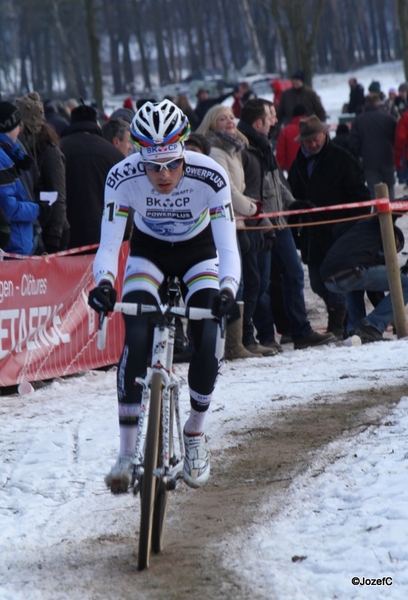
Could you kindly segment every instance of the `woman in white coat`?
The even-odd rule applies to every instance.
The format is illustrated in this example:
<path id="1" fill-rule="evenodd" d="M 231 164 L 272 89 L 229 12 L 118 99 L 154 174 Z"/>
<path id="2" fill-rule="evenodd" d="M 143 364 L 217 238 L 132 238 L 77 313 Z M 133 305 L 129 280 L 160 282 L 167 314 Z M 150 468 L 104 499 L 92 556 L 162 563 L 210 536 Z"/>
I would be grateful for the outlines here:
<path id="1" fill-rule="evenodd" d="M 260 199 L 251 198 L 245 195 L 245 179 L 241 155 L 242 151 L 248 143 L 244 135 L 237 130 L 233 113 L 229 107 L 221 105 L 215 105 L 206 114 L 196 133 L 205 134 L 211 144 L 210 156 L 226 170 L 230 181 L 232 201 L 235 216 L 244 216 L 249 217 L 254 216 L 261 211 L 261 204 Z M 258 343 L 255 352 L 249 352 L 242 344 L 242 319 L 228 326 L 225 355 L 225 359 L 245 358 L 257 356 L 269 356 L 277 353 L 274 348 L 263 347 Z M 236 220 L 237 233 L 241 253 L 245 252 L 245 245 L 250 243 L 245 232 L 243 220 Z M 239 303 L 242 311 L 244 303 Z"/>

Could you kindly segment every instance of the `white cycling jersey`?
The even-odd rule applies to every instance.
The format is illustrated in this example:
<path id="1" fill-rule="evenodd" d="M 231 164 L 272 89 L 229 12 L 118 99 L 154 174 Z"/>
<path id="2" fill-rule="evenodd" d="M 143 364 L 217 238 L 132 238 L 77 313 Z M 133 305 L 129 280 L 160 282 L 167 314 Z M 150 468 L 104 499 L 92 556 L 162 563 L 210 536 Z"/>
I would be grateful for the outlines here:
<path id="1" fill-rule="evenodd" d="M 102 221 L 100 245 L 95 257 L 93 270 L 97 285 L 102 280 L 111 280 L 113 284 L 117 275 L 118 255 L 122 242 L 130 206 L 135 212 L 134 222 L 137 229 L 148 235 L 171 244 L 192 239 L 204 230 L 210 224 L 219 258 L 219 288 L 228 287 L 236 294 L 240 279 L 240 259 L 237 247 L 235 223 L 228 176 L 224 169 L 209 157 L 188 150 L 185 155 L 185 163 L 184 174 L 175 189 L 169 195 L 159 193 L 153 186 L 145 173 L 143 162 L 139 153 L 129 156 L 112 168 L 107 177 L 105 187 L 105 206 Z"/>

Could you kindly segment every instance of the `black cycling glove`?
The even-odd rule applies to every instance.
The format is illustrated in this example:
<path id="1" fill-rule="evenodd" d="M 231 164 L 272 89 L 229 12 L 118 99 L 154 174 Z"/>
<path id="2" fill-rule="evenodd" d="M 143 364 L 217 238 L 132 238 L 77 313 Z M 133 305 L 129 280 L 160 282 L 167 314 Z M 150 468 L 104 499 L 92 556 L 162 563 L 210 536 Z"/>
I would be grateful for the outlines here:
<path id="1" fill-rule="evenodd" d="M 116 301 L 117 293 L 110 282 L 101 282 L 97 287 L 93 289 L 89 292 L 88 301 L 89 306 L 99 313 L 104 312 L 108 312 L 113 311 L 114 306 Z"/>
<path id="2" fill-rule="evenodd" d="M 212 307 L 211 311 L 216 319 L 220 320 L 226 315 L 229 323 L 230 319 L 236 320 L 238 314 L 239 319 L 239 308 L 237 303 L 231 292 L 227 290 L 223 290 L 213 299 Z"/>

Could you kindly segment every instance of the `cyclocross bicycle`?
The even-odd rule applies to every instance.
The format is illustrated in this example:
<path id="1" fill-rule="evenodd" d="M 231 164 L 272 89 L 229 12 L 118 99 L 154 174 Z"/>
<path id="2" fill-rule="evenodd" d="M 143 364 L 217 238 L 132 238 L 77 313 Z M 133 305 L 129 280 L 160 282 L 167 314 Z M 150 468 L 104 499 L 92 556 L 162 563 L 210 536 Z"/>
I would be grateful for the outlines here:
<path id="1" fill-rule="evenodd" d="M 132 483 L 134 494 L 140 493 L 141 504 L 138 561 L 138 569 L 143 570 L 149 566 L 150 552 L 159 553 L 163 550 L 169 490 L 175 490 L 178 481 L 182 476 L 184 461 L 184 446 L 179 404 L 180 382 L 172 367 L 173 358 L 176 316 L 196 320 L 214 318 L 210 309 L 178 306 L 181 296 L 179 281 L 172 277 L 167 279 L 167 300 L 166 304 L 152 305 L 116 302 L 113 311 L 133 315 L 150 314 L 155 323 L 151 358 L 151 365 L 144 378 L 136 378 L 136 382 L 142 386 L 142 400 L 134 458 L 134 466 Z M 216 348 L 216 358 L 221 359 L 224 353 L 225 329 L 225 318 L 218 329 Z M 98 341 L 98 348 L 102 349 L 105 345 L 106 327 L 107 319 L 101 318 L 99 322 Z"/>

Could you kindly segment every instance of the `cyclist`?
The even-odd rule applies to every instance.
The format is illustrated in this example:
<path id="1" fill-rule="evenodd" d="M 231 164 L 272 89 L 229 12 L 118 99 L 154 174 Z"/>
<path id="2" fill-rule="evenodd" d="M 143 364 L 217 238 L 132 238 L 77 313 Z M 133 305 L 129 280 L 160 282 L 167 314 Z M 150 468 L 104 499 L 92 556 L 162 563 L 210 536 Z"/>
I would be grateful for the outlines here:
<path id="1" fill-rule="evenodd" d="M 114 285 L 117 274 L 118 255 L 129 209 L 135 209 L 134 226 L 124 277 L 122 301 L 149 304 L 163 302 L 162 290 L 168 276 L 177 276 L 181 282 L 181 289 L 186 306 L 211 308 L 216 320 L 191 321 L 191 333 L 194 347 L 188 374 L 191 410 L 184 427 L 185 457 L 183 475 L 185 482 L 192 487 L 199 487 L 209 479 L 210 467 L 204 424 L 219 370 L 219 362 L 215 356 L 215 349 L 218 320 L 224 316 L 236 314 L 237 306 L 234 298 L 240 281 L 240 265 L 228 177 L 222 167 L 205 155 L 185 150 L 184 143 L 190 132 L 189 120 L 178 107 L 168 100 L 157 103 L 146 102 L 136 113 L 131 124 L 131 139 L 140 151 L 128 157 L 113 167 L 108 175 L 105 186 L 105 207 L 102 221 L 100 246 L 95 257 L 93 271 L 97 286 L 89 293 L 89 305 L 98 312 L 112 311 L 116 298 Z M 131 479 L 142 388 L 135 383 L 135 378 L 146 376 L 148 352 L 152 342 L 152 329 L 146 315 L 124 316 L 125 328 L 124 348 L 118 365 L 117 382 L 120 440 L 119 458 L 104 481 L 113 493 L 127 492 Z"/>

